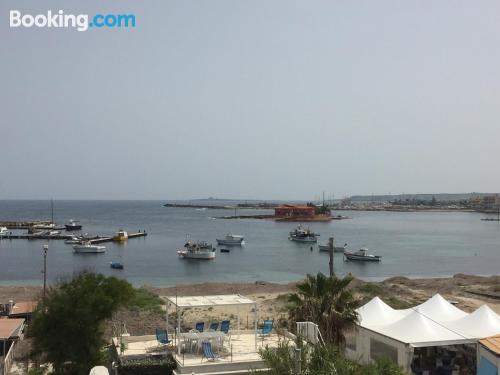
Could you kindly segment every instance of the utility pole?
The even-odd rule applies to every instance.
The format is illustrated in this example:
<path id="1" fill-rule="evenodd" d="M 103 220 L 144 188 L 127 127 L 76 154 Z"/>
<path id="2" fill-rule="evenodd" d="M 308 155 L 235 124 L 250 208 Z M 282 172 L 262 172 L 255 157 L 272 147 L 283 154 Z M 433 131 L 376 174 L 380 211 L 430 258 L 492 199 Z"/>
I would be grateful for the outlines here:
<path id="1" fill-rule="evenodd" d="M 44 276 L 43 287 L 43 300 L 44 310 L 45 308 L 46 289 L 46 261 L 48 249 L 48 244 L 44 245 L 43 246 L 43 250 L 44 264 L 43 268 L 44 267 L 42 272 Z"/>
<path id="2" fill-rule="evenodd" d="M 329 273 L 330 277 L 333 277 L 334 275 L 334 269 L 333 271 L 334 261 L 333 255 L 334 253 L 334 239 L 335 238 L 331 237 L 329 239 Z"/>

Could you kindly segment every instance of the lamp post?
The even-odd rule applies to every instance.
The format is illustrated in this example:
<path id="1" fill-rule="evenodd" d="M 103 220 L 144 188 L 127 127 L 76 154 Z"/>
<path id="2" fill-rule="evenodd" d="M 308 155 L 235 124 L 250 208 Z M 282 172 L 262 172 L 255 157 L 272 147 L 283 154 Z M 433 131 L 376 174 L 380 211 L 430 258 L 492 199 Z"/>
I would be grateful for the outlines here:
<path id="1" fill-rule="evenodd" d="M 43 245 L 43 250 L 44 264 L 43 268 L 44 267 L 42 272 L 44 276 L 43 287 L 43 302 L 45 306 L 46 288 L 46 261 L 48 249 L 48 245 L 46 244 L 47 245 Z"/>

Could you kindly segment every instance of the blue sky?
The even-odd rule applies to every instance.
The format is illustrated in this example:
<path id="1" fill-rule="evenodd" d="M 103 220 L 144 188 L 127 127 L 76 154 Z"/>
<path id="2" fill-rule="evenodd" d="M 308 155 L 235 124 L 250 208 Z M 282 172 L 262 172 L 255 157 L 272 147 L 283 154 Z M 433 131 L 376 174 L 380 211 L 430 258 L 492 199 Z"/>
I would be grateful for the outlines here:
<path id="1" fill-rule="evenodd" d="M 22 198 L 91 199 L 180 199 L 212 196 L 217 197 L 272 199 L 312 199 L 323 191 L 336 196 L 363 194 L 499 191 L 500 81 L 500 3 L 495 1 L 208 1 L 23 1 L 5 0 L 0 3 L 0 71 L 1 134 L 0 157 L 4 168 L 0 182 L 0 199 Z M 9 29 L 8 14 L 13 9 L 35 14 L 62 9 L 66 13 L 134 13 L 137 23 L 134 29 L 103 29 L 84 32 L 62 29 Z"/>

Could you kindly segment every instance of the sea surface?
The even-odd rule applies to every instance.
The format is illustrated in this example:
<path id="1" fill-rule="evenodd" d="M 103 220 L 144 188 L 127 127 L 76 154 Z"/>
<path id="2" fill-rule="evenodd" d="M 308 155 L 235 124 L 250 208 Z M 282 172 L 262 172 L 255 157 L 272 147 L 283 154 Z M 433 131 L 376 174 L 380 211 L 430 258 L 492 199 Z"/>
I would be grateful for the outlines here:
<path id="1" fill-rule="evenodd" d="M 214 219 L 217 217 L 234 214 L 234 210 L 181 208 L 166 208 L 161 201 L 56 201 L 54 205 L 55 222 L 62 225 L 70 219 L 78 219 L 83 226 L 83 231 L 90 234 L 111 235 L 121 228 L 133 232 L 146 229 L 148 237 L 131 239 L 125 244 L 105 243 L 105 254 L 74 254 L 71 246 L 60 240 L 0 240 L 0 284 L 7 285 L 37 284 L 41 282 L 43 262 L 42 247 L 48 242 L 47 277 L 52 281 L 69 276 L 84 269 L 125 278 L 136 285 L 148 284 L 162 286 L 213 281 L 224 282 L 251 282 L 259 280 L 283 283 L 302 279 L 307 273 L 328 272 L 328 254 L 318 252 L 317 247 L 288 241 L 288 233 L 298 224 L 250 219 Z M 326 243 L 329 236 L 334 236 L 337 246 L 347 242 L 351 251 L 367 245 L 371 253 L 381 255 L 384 259 L 379 263 L 364 263 L 344 262 L 342 254 L 334 254 L 334 271 L 341 276 L 350 273 L 363 279 L 374 280 L 400 275 L 409 277 L 448 276 L 458 273 L 485 275 L 498 274 L 500 269 L 500 226 L 498 222 L 480 221 L 484 214 L 459 212 L 383 212 L 339 211 L 334 214 L 350 215 L 351 219 L 321 223 L 310 223 L 311 229 L 320 234 L 320 243 Z M 228 233 L 245 235 L 245 246 L 233 247 L 230 253 L 218 253 L 214 261 L 179 259 L 176 252 L 185 243 L 187 234 L 192 239 L 213 242 Z M 0 201 L 0 220 L 51 219 L 50 201 Z M 268 210 L 239 210 L 238 215 L 272 213 Z M 124 263 L 124 270 L 114 270 L 109 267 L 110 260 Z"/>

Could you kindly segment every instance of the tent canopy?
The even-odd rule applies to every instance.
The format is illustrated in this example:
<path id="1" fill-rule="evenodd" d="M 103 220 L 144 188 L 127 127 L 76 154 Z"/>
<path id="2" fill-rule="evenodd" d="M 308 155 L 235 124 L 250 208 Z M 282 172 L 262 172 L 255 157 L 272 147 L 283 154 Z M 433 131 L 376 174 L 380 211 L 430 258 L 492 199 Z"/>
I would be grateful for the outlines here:
<path id="1" fill-rule="evenodd" d="M 196 296 L 163 296 L 164 299 L 171 304 L 180 308 L 197 307 L 220 306 L 253 305 L 257 302 L 239 294 L 234 294 L 232 295 L 218 295 Z"/>
<path id="2" fill-rule="evenodd" d="M 410 344 L 415 347 L 462 344 L 474 342 L 481 338 L 498 334 L 500 333 L 500 316 L 484 304 L 474 312 L 469 314 L 452 305 L 441 296 L 437 294 L 429 300 L 413 308 L 402 310 L 396 310 L 385 304 L 380 298 L 376 297 L 357 310 L 360 318 L 360 326 L 403 343 Z"/>

